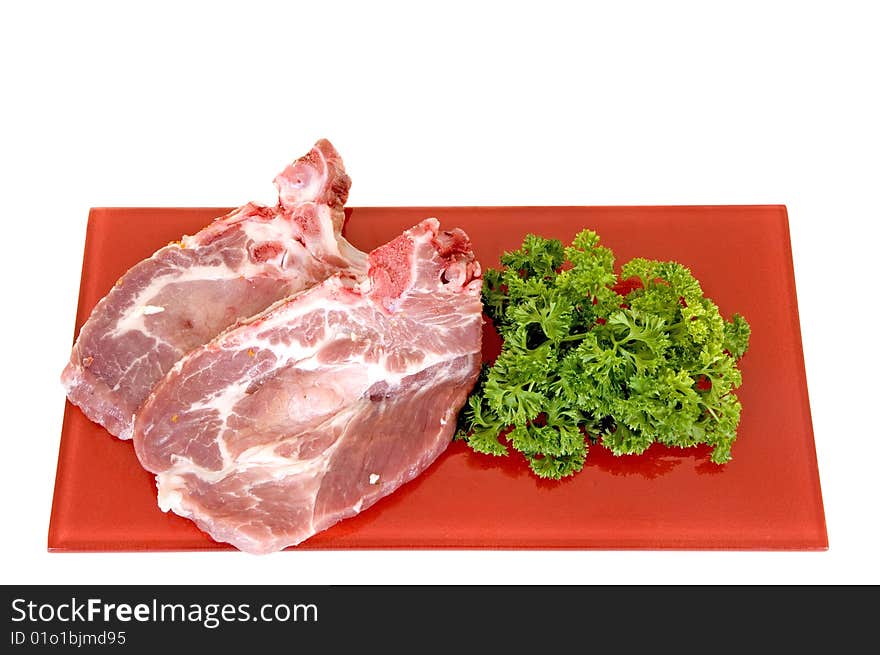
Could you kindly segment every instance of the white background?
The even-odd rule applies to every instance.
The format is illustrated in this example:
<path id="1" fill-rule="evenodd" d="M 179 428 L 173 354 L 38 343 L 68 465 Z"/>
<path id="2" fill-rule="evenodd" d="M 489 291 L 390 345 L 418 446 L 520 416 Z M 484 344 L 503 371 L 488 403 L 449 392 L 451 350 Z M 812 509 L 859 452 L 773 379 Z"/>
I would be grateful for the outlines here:
<path id="1" fill-rule="evenodd" d="M 443 2 L 428 10 L 419 3 L 234 3 L 3 3 L 0 13 L 0 189 L 3 211 L 2 301 L 2 425 L 0 583 L 450 583 L 567 582 L 590 583 L 878 583 L 877 396 L 877 201 L 880 104 L 877 97 L 880 50 L 872 3 L 738 2 L 725 9 L 703 2 L 565 4 L 538 1 L 496 4 Z M 64 399 L 58 378 L 71 344 L 88 207 L 131 205 L 234 206 L 251 199 L 273 202 L 271 179 L 281 164 L 305 151 L 321 135 L 336 143 L 354 180 L 350 205 L 657 204 L 785 203 L 789 210 L 807 370 L 830 542 L 828 553 L 574 552 L 289 552 L 261 558 L 236 553 L 106 554 L 48 554 L 46 536 Z"/>

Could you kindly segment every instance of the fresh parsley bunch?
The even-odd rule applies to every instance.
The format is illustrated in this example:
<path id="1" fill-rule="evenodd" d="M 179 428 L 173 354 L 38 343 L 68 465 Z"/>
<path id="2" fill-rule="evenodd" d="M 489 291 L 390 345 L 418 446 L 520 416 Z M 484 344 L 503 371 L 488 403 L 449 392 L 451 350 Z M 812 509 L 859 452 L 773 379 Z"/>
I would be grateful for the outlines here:
<path id="1" fill-rule="evenodd" d="M 711 460 L 719 464 L 729 461 L 742 406 L 733 391 L 742 383 L 737 363 L 748 347 L 750 327 L 739 314 L 727 323 L 687 268 L 678 263 L 634 259 L 622 267 L 619 280 L 614 271 L 614 256 L 593 231 L 583 230 L 567 248 L 558 240 L 527 234 L 521 249 L 502 255 L 503 269 L 484 272 L 483 305 L 503 338 L 503 349 L 493 365 L 485 367 L 461 417 L 458 434 L 476 451 L 496 455 L 507 455 L 510 447 L 522 453 L 537 476 L 559 480 L 582 469 L 590 443 L 600 443 L 617 455 L 642 453 L 654 442 L 684 447 L 705 443 L 713 447 Z"/>

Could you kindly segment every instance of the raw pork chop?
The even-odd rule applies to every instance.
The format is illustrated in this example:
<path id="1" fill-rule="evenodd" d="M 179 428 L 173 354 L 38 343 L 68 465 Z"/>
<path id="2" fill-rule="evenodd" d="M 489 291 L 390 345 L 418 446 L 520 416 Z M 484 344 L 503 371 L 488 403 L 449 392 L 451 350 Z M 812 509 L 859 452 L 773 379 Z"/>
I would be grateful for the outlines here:
<path id="1" fill-rule="evenodd" d="M 359 283 L 338 275 L 264 312 L 183 358 L 155 389 L 135 418 L 134 445 L 142 465 L 157 476 L 160 507 L 191 519 L 214 538 L 253 553 L 265 553 L 291 546 L 366 508 L 421 473 L 449 445 L 458 414 L 478 375 L 481 359 L 481 269 L 462 230 L 440 231 L 437 219 L 427 219 L 369 255 L 369 277 Z"/>
<path id="2" fill-rule="evenodd" d="M 94 309 L 81 330 L 61 379 L 70 401 L 79 406 L 88 417 L 122 439 L 131 438 L 133 415 L 155 385 L 184 354 L 203 344 L 239 320 L 254 315 L 279 300 L 339 273 L 361 278 L 366 274 L 366 255 L 352 247 L 340 234 L 344 221 L 343 207 L 351 184 L 339 156 L 331 144 L 323 139 L 306 155 L 287 167 L 275 180 L 280 202 L 273 208 L 250 203 L 220 218 L 196 234 L 164 247 L 128 271 Z"/>

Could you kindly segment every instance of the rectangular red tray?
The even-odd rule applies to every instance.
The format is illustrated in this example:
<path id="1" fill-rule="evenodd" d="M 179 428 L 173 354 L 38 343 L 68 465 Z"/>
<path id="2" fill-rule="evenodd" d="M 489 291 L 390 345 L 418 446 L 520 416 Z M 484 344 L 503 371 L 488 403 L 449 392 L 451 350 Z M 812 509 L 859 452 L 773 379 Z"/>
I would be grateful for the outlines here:
<path id="1" fill-rule="evenodd" d="M 484 268 L 498 265 L 501 252 L 517 248 L 528 231 L 569 241 L 582 227 L 594 228 L 621 263 L 635 256 L 676 260 L 690 267 L 725 316 L 741 312 L 752 326 L 751 348 L 741 363 L 743 414 L 732 462 L 720 468 L 709 461 L 707 449 L 678 450 L 655 445 L 643 456 L 615 458 L 599 446 L 592 449 L 584 471 L 562 482 L 538 481 L 517 455 L 499 459 L 474 453 L 457 441 L 423 475 L 353 519 L 346 520 L 298 546 L 303 549 L 402 548 L 788 549 L 817 550 L 828 545 L 806 384 L 786 210 L 784 206 L 671 206 L 663 207 L 586 207 L 354 208 L 345 232 L 351 242 L 367 252 L 429 215 L 438 217 L 443 226 L 465 229 Z M 111 551 L 224 549 L 186 520 L 158 510 L 153 479 L 137 462 L 131 443 L 116 440 L 69 403 L 65 410 L 48 541 L 53 551 Z M 185 233 L 193 234 L 226 208 L 99 208 L 89 214 L 76 332 L 97 302 L 130 266 Z M 487 339 L 486 352 L 498 346 L 497 337 Z"/>

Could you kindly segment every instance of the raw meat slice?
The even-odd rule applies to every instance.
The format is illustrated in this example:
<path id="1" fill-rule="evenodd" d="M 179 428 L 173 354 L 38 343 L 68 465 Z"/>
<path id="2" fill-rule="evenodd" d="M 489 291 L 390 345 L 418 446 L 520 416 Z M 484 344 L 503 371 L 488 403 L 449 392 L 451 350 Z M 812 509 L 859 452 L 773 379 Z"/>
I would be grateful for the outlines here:
<path id="1" fill-rule="evenodd" d="M 184 357 L 156 387 L 136 417 L 134 447 L 143 466 L 157 475 L 159 506 L 193 520 L 215 539 L 253 553 L 267 553 L 293 545 L 366 508 L 424 471 L 450 443 L 459 411 L 479 374 L 482 336 L 481 272 L 466 235 L 460 230 L 440 231 L 437 219 L 427 219 L 369 255 L 369 276 L 359 283 L 338 275 L 277 305 Z"/>
<path id="2" fill-rule="evenodd" d="M 250 203 L 216 220 L 196 234 L 164 247 L 129 270 L 96 306 L 80 332 L 61 378 L 69 399 L 89 417 L 123 440 L 131 437 L 133 415 L 155 385 L 184 354 L 205 343 L 241 319 L 252 316 L 277 301 L 340 273 L 361 279 L 366 273 L 366 255 L 353 247 L 341 236 L 350 181 L 339 155 L 328 141 L 321 139 L 308 154 L 291 164 L 275 178 L 280 200 L 274 208 Z"/>

